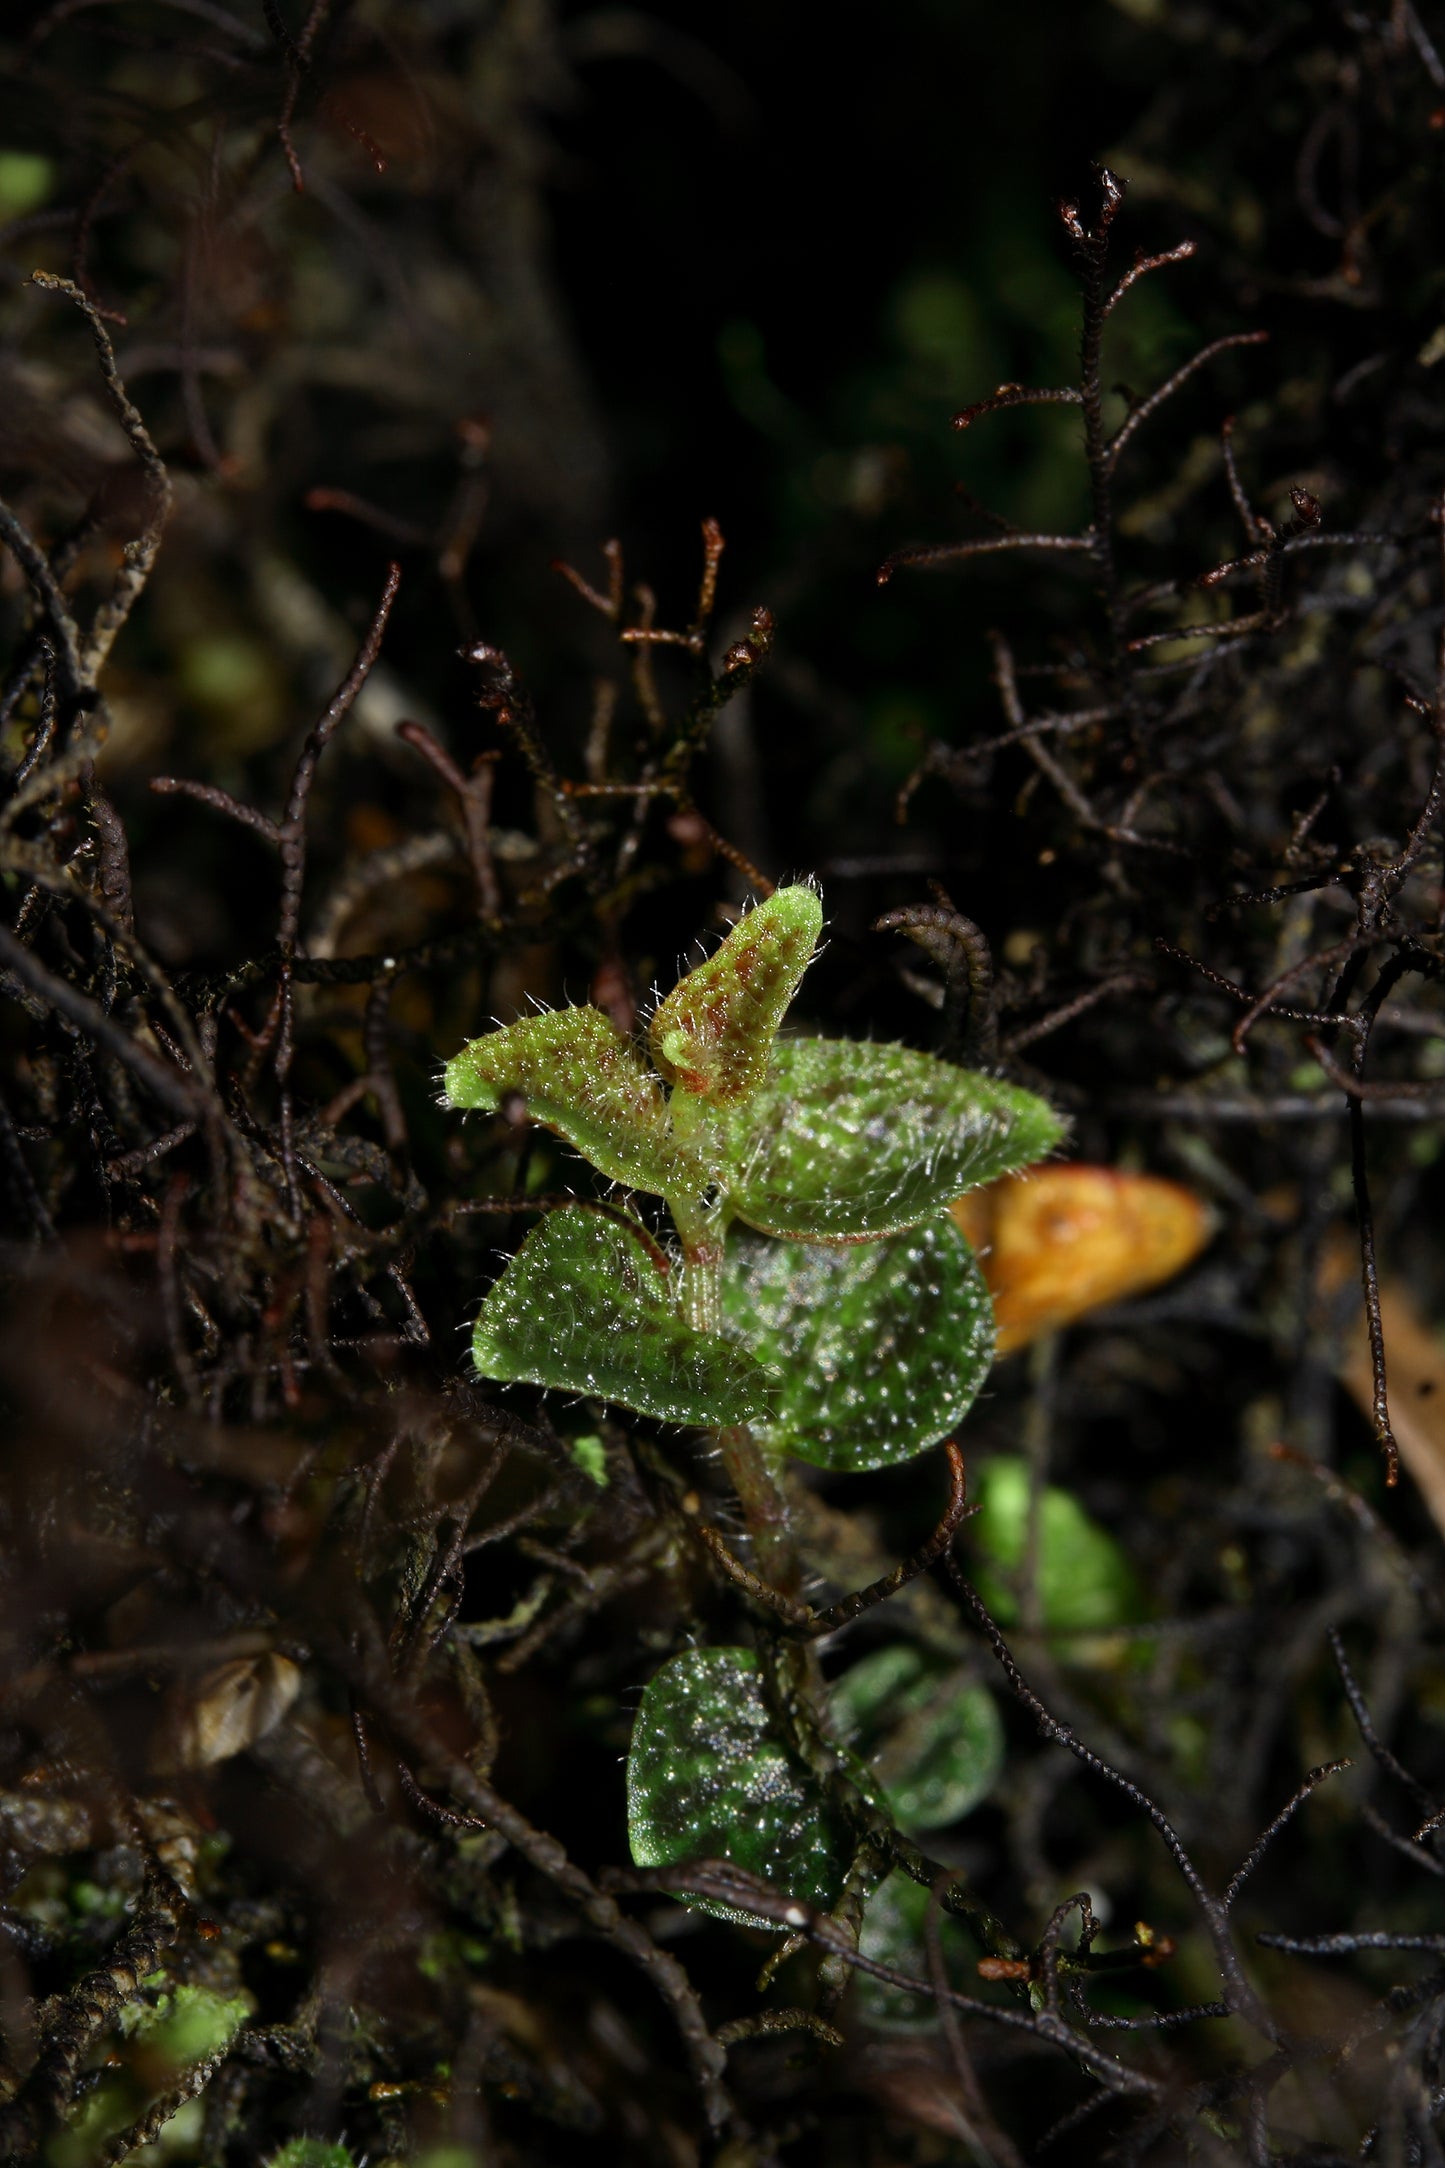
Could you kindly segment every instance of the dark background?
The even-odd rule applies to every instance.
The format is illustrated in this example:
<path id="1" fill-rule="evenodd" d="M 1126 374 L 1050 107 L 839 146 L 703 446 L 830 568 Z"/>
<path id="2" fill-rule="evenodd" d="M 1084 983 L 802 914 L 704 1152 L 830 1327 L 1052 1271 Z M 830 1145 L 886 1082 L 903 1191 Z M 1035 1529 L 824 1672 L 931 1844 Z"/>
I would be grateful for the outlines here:
<path id="1" fill-rule="evenodd" d="M 460 651 L 480 640 L 506 649 L 535 696 L 541 743 L 578 775 L 611 633 L 551 566 L 603 579 L 602 544 L 620 538 L 630 583 L 681 627 L 693 612 L 701 521 L 720 521 L 727 544 L 709 653 L 715 663 L 760 603 L 775 613 L 773 655 L 722 717 L 695 783 L 702 810 L 771 877 L 817 874 L 830 918 L 804 1020 L 837 1035 L 946 1043 L 917 951 L 868 930 L 942 881 L 998 962 L 1008 1068 L 1073 1120 L 1078 1156 L 1187 1180 L 1213 1212 L 1214 1240 L 1188 1278 L 1000 1368 L 969 1424 L 969 1452 L 1030 1454 L 1127 1560 L 1141 1643 L 1096 1665 L 1035 1634 L 1026 1644 L 1068 1722 L 1151 1785 L 1218 1881 L 1306 1771 L 1359 1754 L 1251 1883 L 1242 1931 L 1436 1932 L 1438 1863 L 1361 1819 L 1375 1796 L 1399 1838 L 1425 1806 L 1364 1765 L 1326 1630 L 1345 1629 L 1383 1731 L 1437 1785 L 1443 1755 L 1438 1536 L 1418 1489 L 1387 1490 L 1368 1421 L 1335 1373 L 1357 1327 L 1357 1196 L 1343 1098 L 1277 1016 L 1229 1045 L 1244 997 L 1349 930 L 1362 869 L 1432 800 L 1445 277 L 1437 258 L 1445 79 L 1423 10 L 1165 0 L 1089 5 L 567 7 L 549 0 L 284 11 L 158 1 L 7 11 L 0 22 L 0 487 L 47 549 L 82 535 L 71 580 L 82 617 L 108 592 L 139 517 L 134 458 L 104 414 L 82 321 L 26 283 L 35 264 L 84 281 L 109 314 L 118 360 L 177 490 L 166 544 L 105 677 L 112 728 L 90 776 L 29 809 L 4 857 L 8 923 L 29 911 L 26 851 L 93 873 L 97 786 L 129 836 L 137 929 L 195 1014 L 216 1017 L 227 1098 L 269 1207 L 258 1230 L 193 1137 L 148 1157 L 159 1109 L 63 1013 L 7 999 L 5 1420 L 17 1441 L 0 1500 L 20 1565 L 5 1588 L 6 1673 L 33 1699 L 1 1740 L 8 1784 L 80 1788 L 100 1820 L 129 1785 L 149 1799 L 146 1754 L 189 1649 L 256 1620 L 303 1652 L 315 1767 L 237 1754 L 186 1796 L 215 1834 L 209 1901 L 268 2022 L 300 2025 L 312 1979 L 355 1962 L 356 2055 L 295 2064 L 262 2047 L 208 2159 L 262 2159 L 291 2131 L 343 2129 L 357 2156 L 401 2151 L 409 2130 L 480 2145 L 462 2087 L 455 2129 L 429 2094 L 468 2024 L 475 1981 L 515 1997 L 505 2052 L 486 2071 L 497 2158 L 536 2166 L 626 2156 L 676 2166 L 702 2156 L 670 2019 L 612 1950 L 577 1938 L 570 1897 L 510 1861 L 472 1877 L 397 1787 L 379 1704 L 385 1814 L 373 1818 L 357 1775 L 351 1699 L 371 1686 L 333 1627 L 363 1582 L 367 1617 L 385 1644 L 448 1543 L 460 1469 L 506 1428 L 466 1371 L 463 1336 L 523 1214 L 465 1216 L 480 1195 L 587 1180 L 539 1131 L 455 1121 L 436 1105 L 439 1061 L 528 1000 L 586 999 L 604 980 L 626 1006 L 718 927 L 746 878 L 667 819 L 613 878 L 621 816 L 598 815 L 598 856 L 580 865 Z M 640 1684 L 697 1633 L 746 1638 L 748 1608 L 683 1547 L 628 1579 L 633 1546 L 667 1530 L 660 1464 L 730 1511 L 716 1464 L 674 1435 L 538 1395 L 505 1397 L 572 1489 L 548 1491 L 519 1447 L 480 1513 L 523 1539 L 486 1546 L 453 1578 L 465 1622 L 507 1613 L 565 1556 L 542 1638 L 515 1674 L 496 1669 L 497 1784 L 590 1873 L 625 1856 L 620 1765 Z M 1187 238 L 1193 263 L 1153 274 L 1110 329 L 1102 382 L 1110 427 L 1204 340 L 1268 330 L 1269 347 L 1228 352 L 1193 379 L 1130 447 L 1114 509 L 1126 582 L 1182 582 L 1145 627 L 1202 607 L 1190 582 L 1242 547 L 1219 428 L 1236 418 L 1241 484 L 1281 527 L 1309 491 L 1329 531 L 1375 538 L 1294 558 L 1268 618 L 1199 677 L 1145 678 L 1128 725 L 1068 741 L 1086 817 L 1012 746 L 978 765 L 947 756 L 1003 727 L 988 635 L 1004 628 L 1025 664 L 1069 659 L 1061 700 L 1109 689 L 1112 655 L 1079 561 L 1044 551 L 901 569 L 880 587 L 892 551 L 987 532 L 959 485 L 1027 530 L 1076 529 L 1090 514 L 1076 408 L 949 426 L 1000 382 L 1070 384 L 1078 364 L 1079 287 L 1054 204 L 1075 198 L 1092 220 L 1105 159 L 1129 183 L 1115 266 Z M 298 746 L 353 654 L 393 553 L 403 567 L 381 665 L 332 745 L 310 802 L 305 931 L 367 856 L 449 827 L 456 807 L 394 725 L 422 717 L 462 765 L 497 754 L 495 822 L 534 857 L 508 860 L 506 911 L 483 933 L 462 859 L 381 877 L 340 945 L 350 957 L 411 953 L 372 1041 L 341 969 L 300 996 L 290 1090 L 372 1245 L 308 1191 L 304 1228 L 287 1216 L 278 1077 L 251 1048 L 277 973 L 274 864 L 252 833 L 150 783 L 168 773 L 276 813 Z M 1024 1937 L 1082 1877 L 1179 1936 L 1179 1967 L 1131 1983 L 1120 2008 L 1143 2013 L 1216 1991 L 1207 1938 L 1137 1802 L 1072 1764 L 1008 1702 L 1010 1759 L 997 1799 L 944 1841 Z M 737 2083 L 792 2167 L 927 2168 L 959 2156 L 955 2070 L 940 2043 L 818 2061 L 743 2055 Z M 1305 2045 L 1279 2094 L 1279 2158 L 1355 2159 L 1440 2092 L 1440 1985 L 1394 2013 L 1407 2052 L 1328 2086 L 1315 2038 L 1339 2045 L 1415 1959 L 1320 1976 L 1284 1956 L 1251 1962 Z M 1439 1122 L 1369 1116 L 1372 1182 L 1386 1280 L 1445 1310 Z M 140 1883 L 121 1840 L 42 1865 L 33 1968 L 7 1995 L 64 1992 L 102 1948 Z M 1429 1094 L 1441 1035 L 1438 858 L 1433 840 L 1348 995 L 1412 942 L 1417 968 L 1371 1074 Z M 892 1560 L 939 1510 L 935 1460 L 817 1488 Z M 751 2006 L 758 1948 L 668 1906 L 648 1915 L 678 1944 L 715 2015 Z M 114 958 L 75 898 L 24 922 L 37 956 L 88 999 L 112 999 Z M 1079 2096 L 1066 2058 L 988 2058 L 989 2097 L 1023 2144 Z M 1166 2038 L 1204 2157 L 1261 2161 L 1204 2087 L 1236 2051 L 1188 2028 Z M 410 1706 L 470 1739 L 440 1639 Z M 381 1565 L 354 1565 L 363 1487 L 414 1416 L 373 1518 Z M 566 1455 L 584 1423 L 604 1433 L 616 1477 L 600 1505 Z M 92 1728 L 60 1736 L 74 1678 L 115 1656 L 123 1692 L 76 1689 Z M 378 1032 L 405 1117 L 391 1132 L 367 1069 Z M 0 584 L 8 638 L 23 652 L 29 604 L 8 557 Z M 4 737 L 9 774 L 39 726 L 31 695 Z M 134 973 L 118 980 L 127 1030 L 156 1022 Z M 1230 895 L 1321 873 L 1312 888 L 1232 909 Z M 697 672 L 657 665 L 674 716 Z M 635 715 L 618 722 L 618 772 L 634 773 Z M 896 820 L 896 799 L 930 749 L 934 769 Z M 1246 612 L 1249 581 L 1216 592 L 1219 611 Z M 428 1341 L 388 1274 L 406 1268 Z"/>

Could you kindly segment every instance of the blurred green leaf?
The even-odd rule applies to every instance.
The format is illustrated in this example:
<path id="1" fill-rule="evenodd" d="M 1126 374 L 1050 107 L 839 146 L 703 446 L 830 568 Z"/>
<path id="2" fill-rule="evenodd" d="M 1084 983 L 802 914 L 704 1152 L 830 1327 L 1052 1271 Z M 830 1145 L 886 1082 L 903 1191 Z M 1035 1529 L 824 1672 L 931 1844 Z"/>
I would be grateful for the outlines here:
<path id="1" fill-rule="evenodd" d="M 54 160 L 40 153 L 12 149 L 0 151 L 0 218 L 7 222 L 25 217 L 37 210 L 47 201 L 55 185 L 57 170 Z"/>
<path id="2" fill-rule="evenodd" d="M 927 1978 L 926 1923 L 932 1892 L 898 1870 L 886 1877 L 867 1903 L 860 1939 L 860 1952 L 868 1958 L 917 1977 Z M 857 1977 L 855 1992 L 857 2015 L 866 2023 L 882 2030 L 922 2032 L 937 2029 L 937 2005 L 930 1996 L 910 1994 L 861 1972 Z M 939 1922 L 946 1969 L 954 1985 L 977 1992 L 977 1980 L 970 1981 L 966 1949 L 957 1923 L 946 1913 Z"/>
<path id="3" fill-rule="evenodd" d="M 941 395 L 963 400 L 964 390 L 992 344 L 991 328 L 967 284 L 953 271 L 945 268 L 917 268 L 904 277 L 889 298 L 888 313 L 896 339 L 931 389 L 935 385 Z"/>
<path id="4" fill-rule="evenodd" d="M 733 1208 L 742 1219 L 766 1233 L 815 1241 L 883 1235 L 914 1225 L 962 1192 L 1045 1157 L 1061 1140 L 1064 1125 L 1046 1102 L 1030 1093 L 900 1046 L 800 1038 L 778 1044 L 762 1090 L 733 1114 L 727 1129 L 728 1187 Z"/>
<path id="5" fill-rule="evenodd" d="M 970 1813 L 990 1793 L 1003 1767 L 1004 1739 L 998 1708 L 987 1688 L 933 1662 L 912 1645 L 901 1643 L 872 1652 L 831 1684 L 830 1697 L 837 1729 L 872 1766 L 899 1827 L 916 1834 L 943 1827 Z"/>
<path id="6" fill-rule="evenodd" d="M 659 1867 L 702 1858 L 725 1858 L 803 1901 L 829 1910 L 841 1892 L 854 1847 L 845 1832 L 826 1817 L 812 1785 L 774 1738 L 754 1653 L 738 1647 L 687 1650 L 664 1665 L 647 1686 L 638 1711 L 627 1766 L 628 1823 L 632 1857 L 639 1867 Z M 773 1925 L 735 1908 L 688 1898 L 715 1916 L 754 1925 Z"/>
<path id="7" fill-rule="evenodd" d="M 134 2035 L 136 2047 L 178 2073 L 225 2047 L 251 2015 L 252 2004 L 248 1995 L 225 1997 L 198 1985 L 189 1983 L 177 1987 L 137 2028 Z"/>
<path id="8" fill-rule="evenodd" d="M 1130 1563 L 1115 1539 L 1089 1516 L 1068 1491 L 1046 1485 L 1039 1506 L 1037 1569 L 1042 1621 L 1047 1628 L 1062 1633 L 1102 1632 L 1138 1621 L 1143 1616 L 1142 1594 Z M 976 1582 L 985 1601 L 1003 1626 L 1015 1626 L 1021 1612 L 1015 1579 L 1025 1557 L 1029 1510 L 1029 1470 L 1022 1457 L 999 1456 L 984 1463 L 978 1473 L 976 1495 L 980 1510 L 969 1526 L 977 1555 Z"/>
<path id="9" fill-rule="evenodd" d="M 591 1482 L 599 1488 L 607 1488 L 609 1481 L 604 1441 L 594 1433 L 572 1439 L 570 1446 L 571 1458 Z"/>
<path id="10" fill-rule="evenodd" d="M 725 1328 L 754 1352 L 775 1382 L 774 1412 L 758 1433 L 771 1445 L 819 1466 L 852 1473 L 905 1461 L 945 1436 L 966 1413 L 991 1366 L 995 1333 L 989 1294 L 971 1251 L 946 1212 L 887 1240 L 838 1246 L 750 1239 L 733 1242 L 723 1277 Z"/>
<path id="11" fill-rule="evenodd" d="M 765 1374 L 744 1350 L 717 1336 L 698 1333 L 677 1318 L 667 1277 L 642 1233 L 583 1206 L 554 1209 L 535 1228 L 485 1300 L 474 1327 L 473 1356 L 480 1375 L 499 1381 L 519 1381 L 592 1395 L 667 1421 L 725 1426 L 767 1415 L 771 1394 Z"/>

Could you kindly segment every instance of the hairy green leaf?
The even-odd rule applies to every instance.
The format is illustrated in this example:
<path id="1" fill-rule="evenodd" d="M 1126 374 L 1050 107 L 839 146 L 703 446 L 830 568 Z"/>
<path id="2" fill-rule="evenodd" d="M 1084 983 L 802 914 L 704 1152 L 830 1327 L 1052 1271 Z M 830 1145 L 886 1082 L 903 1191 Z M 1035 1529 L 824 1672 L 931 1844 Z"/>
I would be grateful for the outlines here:
<path id="1" fill-rule="evenodd" d="M 780 889 L 740 920 L 714 954 L 685 975 L 654 1013 L 649 1035 L 653 1057 L 665 1078 L 694 1095 L 718 1105 L 733 1105 L 749 1097 L 764 1081 L 775 1034 L 813 953 L 822 924 L 822 907 L 814 890 L 800 885 Z"/>
<path id="2" fill-rule="evenodd" d="M 870 1764 L 899 1826 L 913 1834 L 946 1826 L 968 1814 L 989 1794 L 1002 1769 L 1004 1750 L 1003 1728 L 997 1707 L 987 1688 L 935 1663 L 908 1643 L 896 1643 L 867 1655 L 832 1684 L 829 1697 L 839 1731 Z"/>
<path id="3" fill-rule="evenodd" d="M 698 1195 L 709 1178 L 697 1146 L 675 1136 L 664 1090 L 633 1045 L 599 1009 L 578 1007 L 525 1017 L 466 1045 L 445 1067 L 445 1092 L 451 1106 L 493 1112 L 514 1094 L 523 1100 L 530 1115 L 567 1138 L 603 1173 L 634 1188 L 657 1194 Z"/>
<path id="4" fill-rule="evenodd" d="M 772 1396 L 765 1375 L 748 1353 L 718 1336 L 697 1333 L 675 1314 L 669 1277 L 641 1232 L 583 1206 L 553 1210 L 536 1226 L 486 1299 L 476 1322 L 472 1349 L 479 1374 L 498 1381 L 520 1381 L 592 1395 L 666 1421 L 720 1426 L 741 1423 L 766 1414 Z"/>
<path id="5" fill-rule="evenodd" d="M 828 1819 L 809 1780 L 775 1739 L 753 1652 L 726 1647 L 686 1650 L 664 1665 L 643 1691 L 626 1768 L 629 1834 L 633 1862 L 642 1867 L 660 1867 L 703 1858 L 722 1858 L 765 1879 L 776 1889 L 828 1910 L 841 1893 L 853 1847 L 846 1832 Z M 706 1900 L 690 1900 L 717 1916 L 750 1924 L 768 1924 L 743 1911 Z"/>
<path id="6" fill-rule="evenodd" d="M 1037 1569 L 1041 1617 L 1046 1628 L 1069 1634 L 1100 1633 L 1139 1620 L 1143 1614 L 1140 1587 L 1128 1559 L 1113 1537 L 1089 1516 L 1069 1491 L 1046 1485 L 1038 1506 Z M 969 1528 L 978 1557 L 975 1577 L 985 1601 L 1005 1626 L 1016 1624 L 1021 1610 L 1015 1581 L 1027 1550 L 1030 1484 L 1027 1462 L 1017 1456 L 997 1456 L 983 1463 L 976 1482 L 979 1511 Z"/>
<path id="7" fill-rule="evenodd" d="M 1063 1124 L 1047 1103 L 1033 1094 L 900 1046 L 802 1039 L 778 1043 L 764 1085 L 728 1122 L 726 1185 L 733 1210 L 763 1233 L 814 1240 L 872 1238 L 914 1225 L 960 1193 L 1042 1159 L 1061 1140 Z"/>
<path id="8" fill-rule="evenodd" d="M 758 1431 L 767 1443 L 814 1464 L 840 1471 L 861 1471 L 904 1461 L 948 1434 L 969 1408 L 993 1361 L 994 1330 L 990 1297 L 971 1251 L 945 1211 L 887 1240 L 845 1246 L 747 1240 L 733 1244 L 722 1279 L 725 1329 L 755 1353 L 777 1384 L 773 1415 Z"/>

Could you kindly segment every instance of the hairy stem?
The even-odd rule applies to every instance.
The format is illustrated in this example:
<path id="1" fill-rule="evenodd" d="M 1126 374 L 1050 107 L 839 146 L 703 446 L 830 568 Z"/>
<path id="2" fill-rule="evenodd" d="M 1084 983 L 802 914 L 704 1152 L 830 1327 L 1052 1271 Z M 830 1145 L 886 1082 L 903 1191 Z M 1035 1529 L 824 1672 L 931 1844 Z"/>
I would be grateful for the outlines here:
<path id="1" fill-rule="evenodd" d="M 772 1587 L 789 1596 L 801 1585 L 802 1569 L 792 1531 L 788 1505 L 773 1464 L 745 1424 L 718 1431 L 714 1436 L 744 1513 L 758 1572 Z"/>
<path id="2" fill-rule="evenodd" d="M 772 1463 L 746 1424 L 717 1430 L 713 1435 L 743 1510 L 758 1570 L 770 1584 L 789 1595 L 801 1584 L 801 1564 L 792 1538 L 787 1503 Z M 684 1319 L 695 1330 L 714 1334 L 721 1331 L 721 1275 L 725 1252 L 728 1215 L 725 1204 L 706 1208 L 692 1200 L 668 1199 L 683 1252 L 682 1303 Z"/>

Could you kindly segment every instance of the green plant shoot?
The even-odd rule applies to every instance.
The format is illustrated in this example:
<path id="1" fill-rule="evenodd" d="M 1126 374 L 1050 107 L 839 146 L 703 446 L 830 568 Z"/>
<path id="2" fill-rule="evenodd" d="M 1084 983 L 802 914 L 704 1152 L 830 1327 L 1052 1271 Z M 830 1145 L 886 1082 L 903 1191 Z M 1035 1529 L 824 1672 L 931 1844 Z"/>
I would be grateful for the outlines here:
<path id="1" fill-rule="evenodd" d="M 959 1193 L 1039 1160 L 1058 1144 L 1063 1125 L 1034 1094 L 903 1047 L 777 1036 L 822 932 L 821 901 L 809 885 L 781 889 L 745 916 L 712 955 L 682 977 L 651 1018 L 647 1057 L 594 1007 L 527 1017 L 469 1044 L 446 1065 L 445 1092 L 451 1106 L 493 1112 L 515 1098 L 613 1181 L 664 1200 L 678 1238 L 671 1254 L 631 1215 L 579 1205 L 553 1211 L 536 1226 L 483 1303 L 473 1338 L 480 1375 L 583 1393 L 668 1421 L 729 1431 L 747 1425 L 762 1448 L 847 1472 L 904 1461 L 945 1436 L 969 1408 L 993 1360 L 992 1308 L 974 1257 L 945 1209 Z"/>

